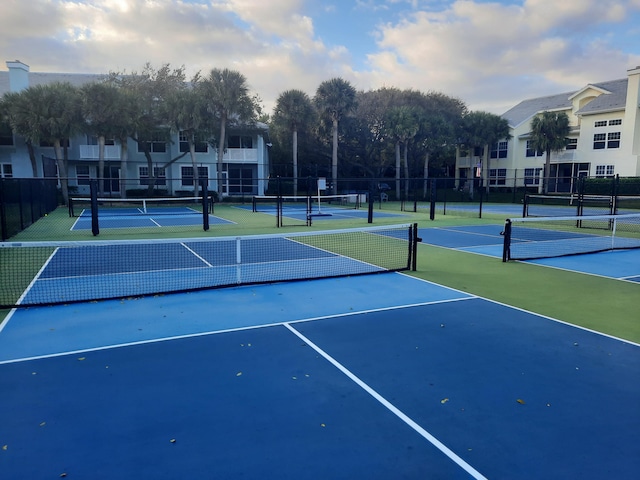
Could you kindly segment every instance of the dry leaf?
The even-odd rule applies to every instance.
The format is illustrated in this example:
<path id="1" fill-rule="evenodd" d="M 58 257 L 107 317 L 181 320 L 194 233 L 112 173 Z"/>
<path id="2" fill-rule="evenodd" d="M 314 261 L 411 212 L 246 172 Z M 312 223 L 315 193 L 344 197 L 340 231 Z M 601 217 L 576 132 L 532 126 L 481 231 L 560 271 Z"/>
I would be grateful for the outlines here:
<path id="1" fill-rule="evenodd" d="M 525 401 L 521 399 L 517 399 L 517 401 L 516 399 L 517 403 L 521 404 L 525 404 Z"/>

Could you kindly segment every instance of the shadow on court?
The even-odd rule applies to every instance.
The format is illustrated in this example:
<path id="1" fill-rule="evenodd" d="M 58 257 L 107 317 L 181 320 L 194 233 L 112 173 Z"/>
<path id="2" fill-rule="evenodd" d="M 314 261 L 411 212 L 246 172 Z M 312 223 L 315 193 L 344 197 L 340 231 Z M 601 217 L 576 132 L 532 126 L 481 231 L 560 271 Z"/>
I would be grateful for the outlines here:
<path id="1" fill-rule="evenodd" d="M 19 310 L 12 315 L 0 331 L 0 387 L 4 393 L 0 398 L 0 462 L 5 478 L 279 478 L 416 478 L 498 478 L 521 479 L 560 478 L 633 478 L 640 467 L 639 346 L 591 332 L 399 274 L 389 273 L 364 277 L 276 284 L 127 300 Z"/>

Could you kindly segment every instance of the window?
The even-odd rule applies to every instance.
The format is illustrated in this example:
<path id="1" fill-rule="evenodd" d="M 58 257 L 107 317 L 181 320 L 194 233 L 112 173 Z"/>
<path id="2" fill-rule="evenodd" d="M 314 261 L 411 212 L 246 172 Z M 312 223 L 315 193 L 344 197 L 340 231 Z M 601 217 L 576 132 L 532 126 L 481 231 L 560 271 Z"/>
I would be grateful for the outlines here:
<path id="1" fill-rule="evenodd" d="M 166 173 L 164 168 L 160 167 L 153 167 L 153 170 L 155 178 L 155 185 L 163 186 L 166 185 Z M 149 185 L 149 179 L 150 181 L 149 172 L 149 168 L 146 166 L 139 166 L 139 177 L 140 185 Z"/>
<path id="2" fill-rule="evenodd" d="M 181 168 L 182 186 L 194 186 L 194 171 L 192 166 L 182 166 Z M 199 181 L 205 180 L 208 186 L 208 167 L 204 166 L 200 166 L 198 169 L 198 173 Z"/>
<path id="3" fill-rule="evenodd" d="M 149 152 L 154 153 L 165 153 L 167 148 L 166 137 L 166 131 L 156 131 L 153 132 L 151 141 L 147 142 L 138 142 L 138 152 L 140 153 L 144 152 L 143 143 L 147 146 Z"/>
<path id="4" fill-rule="evenodd" d="M 606 134 L 602 133 L 603 134 L 594 134 L 594 141 L 593 146 L 594 150 L 600 149 L 604 149 L 605 147 Z"/>
<path id="5" fill-rule="evenodd" d="M 98 137 L 97 136 L 87 135 L 87 145 L 90 145 L 95 146 L 99 145 Z M 111 146 L 115 145 L 115 140 L 112 138 L 105 138 L 105 145 L 107 145 Z"/>
<path id="6" fill-rule="evenodd" d="M 228 139 L 228 148 L 236 148 L 253 149 L 253 138 L 250 136 L 231 135 Z"/>
<path id="7" fill-rule="evenodd" d="M 614 174 L 615 169 L 614 165 L 597 165 L 596 168 L 596 177 L 612 177 Z"/>
<path id="8" fill-rule="evenodd" d="M 578 139 L 567 139 L 566 151 L 567 150 L 576 150 L 577 148 Z"/>
<path id="9" fill-rule="evenodd" d="M 607 125 L 607 121 L 606 120 L 604 121 L 596 121 L 595 123 L 595 127 L 603 127 Z"/>
<path id="10" fill-rule="evenodd" d="M 620 144 L 621 133 L 619 132 L 609 132 L 607 138 L 607 148 L 619 148 Z"/>
<path id="11" fill-rule="evenodd" d="M 489 174 L 489 185 L 506 185 L 506 169 L 490 169 Z"/>
<path id="12" fill-rule="evenodd" d="M 508 148 L 508 141 L 502 141 L 493 145 L 490 154 L 490 158 L 507 158 Z"/>
<path id="13" fill-rule="evenodd" d="M 54 141 L 42 140 L 40 142 L 40 147 L 54 147 Z M 66 139 L 62 139 L 60 143 L 62 148 L 68 148 L 70 145 L 69 138 L 64 138 Z"/>
<path id="14" fill-rule="evenodd" d="M 613 126 L 622 125 L 622 119 L 616 119 L 612 120 L 609 120 L 609 126 Z"/>
<path id="15" fill-rule="evenodd" d="M 525 185 L 539 185 L 542 168 L 525 168 Z"/>
<path id="16" fill-rule="evenodd" d="M 4 123 L 0 123 L 0 146 L 10 146 L 14 145 L 13 138 L 13 134 L 10 126 Z"/>
<path id="17" fill-rule="evenodd" d="M 90 185 L 90 180 L 89 165 L 76 165 L 76 173 L 77 185 Z"/>
<path id="18" fill-rule="evenodd" d="M 189 148 L 188 139 L 187 135 L 183 132 L 180 132 L 179 137 L 179 148 L 181 153 L 189 152 Z M 208 146 L 207 142 L 197 140 L 195 146 L 195 153 L 208 153 Z"/>
<path id="19" fill-rule="evenodd" d="M 0 178 L 12 178 L 13 176 L 12 168 L 12 164 L 6 163 L 2 163 L 4 164 L 0 164 Z"/>
<path id="20" fill-rule="evenodd" d="M 540 156 L 544 155 L 542 151 L 536 151 L 531 147 L 532 143 L 529 139 L 526 143 L 526 157 L 531 157 Z"/>

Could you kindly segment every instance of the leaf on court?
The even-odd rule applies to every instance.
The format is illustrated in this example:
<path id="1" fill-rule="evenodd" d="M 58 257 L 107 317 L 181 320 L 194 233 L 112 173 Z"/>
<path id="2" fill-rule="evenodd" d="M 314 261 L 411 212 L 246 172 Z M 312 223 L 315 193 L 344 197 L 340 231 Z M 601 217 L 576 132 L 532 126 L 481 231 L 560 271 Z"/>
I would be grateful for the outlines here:
<path id="1" fill-rule="evenodd" d="M 445 398 L 441 400 L 441 404 L 444 404 L 448 402 L 449 400 L 449 398 Z"/>
<path id="2" fill-rule="evenodd" d="M 79 356 L 78 361 L 83 361 L 87 358 L 85 357 L 80 357 Z"/>
<path id="3" fill-rule="evenodd" d="M 170 440 L 170 443 L 176 443 L 176 439 L 174 438 Z"/>
<path id="4" fill-rule="evenodd" d="M 517 403 L 521 404 L 525 404 L 525 401 L 521 399 L 517 399 L 517 401 L 516 399 Z"/>
<path id="5" fill-rule="evenodd" d="M 242 372 L 239 372 L 235 375 L 238 377 L 242 375 Z"/>
<path id="6" fill-rule="evenodd" d="M 327 426 L 323 423 L 321 423 L 320 425 L 321 427 L 325 427 Z"/>
<path id="7" fill-rule="evenodd" d="M 40 427 L 44 427 L 46 425 L 46 421 L 45 423 L 44 421 L 39 424 Z"/>
<path id="8" fill-rule="evenodd" d="M 8 449 L 8 445 L 3 445 L 2 448 L 3 451 L 7 451 Z"/>

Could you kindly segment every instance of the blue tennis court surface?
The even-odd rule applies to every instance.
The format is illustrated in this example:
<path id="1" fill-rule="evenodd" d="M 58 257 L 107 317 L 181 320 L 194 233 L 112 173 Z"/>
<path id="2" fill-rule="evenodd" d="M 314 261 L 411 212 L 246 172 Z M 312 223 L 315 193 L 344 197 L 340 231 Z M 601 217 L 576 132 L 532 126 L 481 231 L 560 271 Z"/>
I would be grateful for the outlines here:
<path id="1" fill-rule="evenodd" d="M 640 346 L 577 328 L 543 317 L 396 273 L 363 277 L 288 283 L 14 311 L 0 332 L 0 463 L 5 478 L 61 478 L 308 478 L 312 479 L 393 478 L 498 478 L 521 479 L 560 478 L 633 478 L 640 468 Z"/>
<path id="2" fill-rule="evenodd" d="M 317 209 L 312 210 L 311 215 L 313 221 L 324 220 L 366 219 L 368 216 L 368 209 L 357 209 L 353 207 L 342 207 L 329 204 L 321 207 L 321 209 Z M 304 207 L 286 206 L 283 206 L 283 217 L 302 222 L 307 221 L 307 212 Z M 257 215 L 263 214 L 277 216 L 277 211 L 276 206 L 260 205 L 260 211 L 254 213 Z M 395 218 L 406 217 L 406 215 L 375 210 L 374 215 L 377 218 Z M 248 210 L 252 209 L 251 205 L 237 206 L 237 208 Z"/>
<path id="3" fill-rule="evenodd" d="M 163 208 L 161 213 L 155 213 L 153 208 L 145 212 L 135 209 L 120 209 L 116 212 L 110 213 L 109 210 L 101 211 L 99 218 L 99 222 L 100 228 L 112 229 L 119 228 L 169 227 L 174 226 L 202 226 L 203 222 L 203 216 L 201 212 L 191 210 L 182 208 L 170 209 L 174 212 L 168 212 L 169 209 Z M 91 230 L 92 226 L 91 213 L 85 210 L 73 225 L 71 230 Z M 209 214 L 209 225 L 230 224 L 234 222 Z"/>

